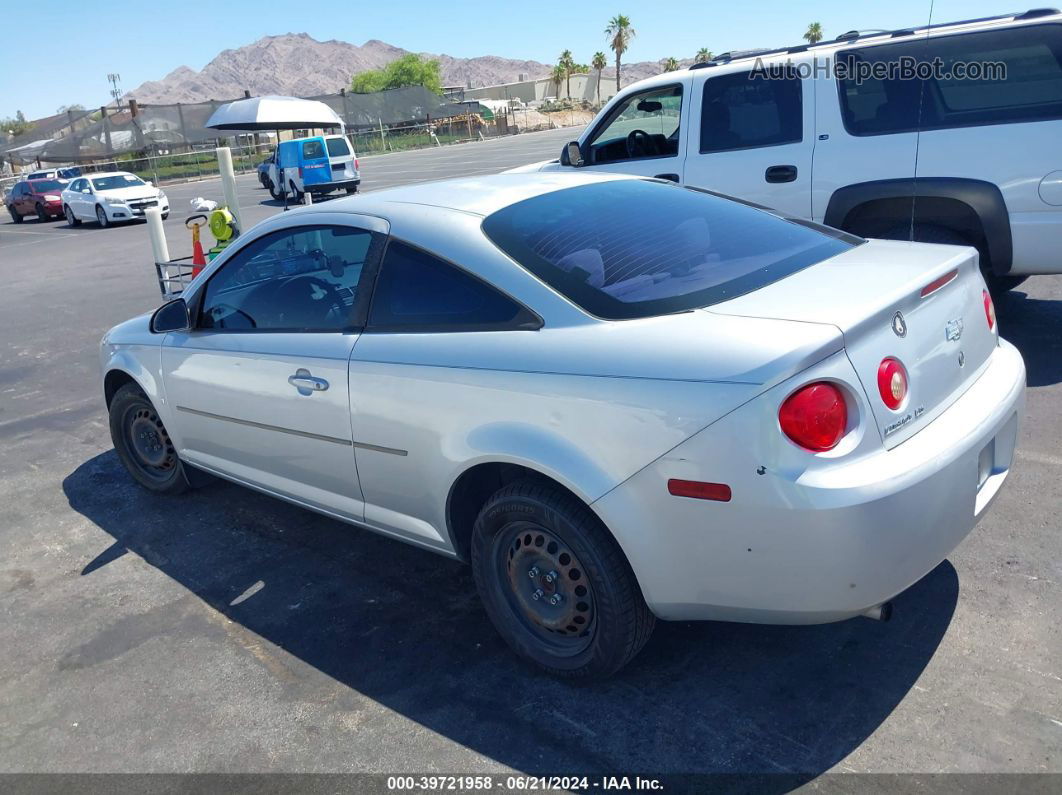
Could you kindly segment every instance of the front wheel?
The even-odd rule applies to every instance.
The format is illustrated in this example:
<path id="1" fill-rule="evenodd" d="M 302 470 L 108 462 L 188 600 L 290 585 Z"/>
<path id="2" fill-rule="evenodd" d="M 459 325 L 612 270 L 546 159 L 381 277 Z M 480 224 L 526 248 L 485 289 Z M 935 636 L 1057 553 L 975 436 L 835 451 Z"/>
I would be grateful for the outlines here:
<path id="1" fill-rule="evenodd" d="M 96 216 L 98 224 L 101 228 L 105 228 L 109 226 L 110 222 L 103 207 L 97 204 L 96 211 Z"/>
<path id="2" fill-rule="evenodd" d="M 129 383 L 120 388 L 112 400 L 109 411 L 110 432 L 116 453 L 131 476 L 141 485 L 154 493 L 174 495 L 184 492 L 189 486 L 171 440 L 152 403 L 135 384 Z"/>
<path id="3" fill-rule="evenodd" d="M 473 529 L 471 557 L 477 589 L 493 625 L 515 652 L 553 675 L 565 678 L 605 677 L 619 670 L 637 654 L 651 634 L 655 621 L 645 602 L 631 568 L 615 540 L 586 505 L 558 488 L 532 480 L 521 480 L 501 489 L 483 506 Z"/>
<path id="4" fill-rule="evenodd" d="M 49 220 L 49 216 L 43 205 L 39 203 L 35 207 L 35 211 L 39 222 L 46 222 Z"/>
<path id="5" fill-rule="evenodd" d="M 270 181 L 268 187 L 269 192 L 272 198 L 277 201 L 281 201 L 284 199 L 285 193 L 281 190 L 275 184 Z"/>
<path id="6" fill-rule="evenodd" d="M 64 208 L 64 213 L 68 226 L 73 227 L 77 226 L 81 224 L 81 220 L 77 218 L 70 207 L 67 204 Z"/>

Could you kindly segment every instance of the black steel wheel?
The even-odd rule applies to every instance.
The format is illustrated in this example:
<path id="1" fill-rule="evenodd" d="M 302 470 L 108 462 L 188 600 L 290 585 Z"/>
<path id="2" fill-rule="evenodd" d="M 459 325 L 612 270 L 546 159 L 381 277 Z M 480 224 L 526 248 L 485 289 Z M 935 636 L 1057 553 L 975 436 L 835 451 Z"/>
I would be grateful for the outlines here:
<path id="1" fill-rule="evenodd" d="M 567 678 L 590 678 L 611 675 L 632 659 L 648 639 L 655 624 L 628 563 L 614 539 L 588 507 L 573 496 L 549 484 L 532 480 L 522 480 L 502 488 L 483 506 L 475 525 L 472 542 L 472 562 L 477 588 L 492 622 L 505 640 L 521 656 L 553 674 Z"/>
<path id="2" fill-rule="evenodd" d="M 188 485 L 179 459 L 171 439 L 151 402 L 135 384 L 127 384 L 119 389 L 112 400 L 110 408 L 110 430 L 115 449 L 124 466 L 137 482 L 154 492 L 166 494 L 178 494 L 186 490 Z"/>

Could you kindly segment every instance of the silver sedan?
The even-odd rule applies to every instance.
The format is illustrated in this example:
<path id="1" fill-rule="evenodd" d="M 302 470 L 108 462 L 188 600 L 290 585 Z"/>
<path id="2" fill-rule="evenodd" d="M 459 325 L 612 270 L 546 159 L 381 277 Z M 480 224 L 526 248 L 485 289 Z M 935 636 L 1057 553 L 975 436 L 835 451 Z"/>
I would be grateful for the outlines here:
<path id="1" fill-rule="evenodd" d="M 1026 378 L 1022 358 L 999 334 L 974 249 L 861 239 L 711 194 L 650 180 L 607 175 L 512 174 L 398 188 L 280 214 L 247 232 L 196 278 L 181 298 L 109 330 L 101 343 L 104 389 L 116 451 L 134 479 L 157 493 L 178 493 L 214 474 L 364 528 L 470 562 L 481 597 L 496 629 L 519 654 L 555 674 L 571 677 L 611 674 L 631 659 L 649 638 L 655 618 L 816 624 L 859 616 L 888 617 L 890 599 L 933 569 L 972 529 L 1005 482 L 1013 459 Z"/>

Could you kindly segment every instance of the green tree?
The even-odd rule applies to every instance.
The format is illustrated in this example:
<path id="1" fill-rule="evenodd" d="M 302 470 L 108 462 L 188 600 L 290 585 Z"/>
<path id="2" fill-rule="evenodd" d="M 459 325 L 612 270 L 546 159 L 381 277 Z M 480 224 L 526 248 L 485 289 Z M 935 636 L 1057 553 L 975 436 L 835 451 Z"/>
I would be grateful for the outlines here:
<path id="1" fill-rule="evenodd" d="M 694 60 L 698 63 L 705 63 L 711 61 L 713 57 L 712 53 L 707 47 L 701 47 L 698 51 Z"/>
<path id="2" fill-rule="evenodd" d="M 618 91 L 620 87 L 620 79 L 621 61 L 622 55 L 628 50 L 631 40 L 637 35 L 632 26 L 631 21 L 626 15 L 619 14 L 610 19 L 604 34 L 609 38 L 609 46 L 615 52 L 616 75 L 616 86 Z"/>
<path id="3" fill-rule="evenodd" d="M 19 110 L 13 118 L 8 118 L 0 119 L 0 132 L 16 136 L 21 135 L 34 127 L 33 123 L 27 121 L 23 112 Z"/>
<path id="4" fill-rule="evenodd" d="M 440 63 L 435 60 L 426 60 L 416 54 L 410 53 L 391 62 L 381 69 L 363 71 L 353 76 L 350 89 L 355 93 L 369 93 L 403 87 L 420 85 L 437 94 L 441 94 L 442 86 Z"/>
<path id="5" fill-rule="evenodd" d="M 802 37 L 811 44 L 815 44 L 823 39 L 823 31 L 820 23 L 814 22 L 808 26 L 807 30 Z"/>
<path id="6" fill-rule="evenodd" d="M 598 102 L 600 102 L 600 87 L 602 71 L 607 65 L 607 58 L 604 52 L 598 51 L 593 56 L 591 63 L 592 68 L 597 71 L 597 78 L 596 93 Z"/>
<path id="7" fill-rule="evenodd" d="M 566 89 L 566 93 L 569 99 L 571 97 L 570 82 L 570 76 L 574 73 L 577 66 L 571 51 L 566 49 L 561 54 L 558 61 L 558 66 L 562 67 L 565 71 Z"/>
<path id="8" fill-rule="evenodd" d="M 85 109 L 83 105 L 76 103 L 72 104 L 59 106 L 56 111 L 56 114 L 60 114 L 65 113 L 69 111 L 84 111 Z"/>
<path id="9" fill-rule="evenodd" d="M 565 67 L 558 64 L 552 70 L 550 77 L 551 81 L 556 87 L 556 95 L 559 99 L 560 91 L 562 85 L 568 77 L 568 73 Z"/>
<path id="10" fill-rule="evenodd" d="M 664 61 L 663 68 L 664 72 L 671 72 L 679 70 L 679 63 L 677 59 L 673 57 L 669 57 Z"/>

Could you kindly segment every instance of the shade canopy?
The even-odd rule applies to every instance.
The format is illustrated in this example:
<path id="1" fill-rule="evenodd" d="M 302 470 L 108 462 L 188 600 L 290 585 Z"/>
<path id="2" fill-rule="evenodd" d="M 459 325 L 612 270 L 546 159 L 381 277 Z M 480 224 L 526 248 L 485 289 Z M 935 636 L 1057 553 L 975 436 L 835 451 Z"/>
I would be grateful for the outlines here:
<path id="1" fill-rule="evenodd" d="M 218 107 L 207 122 L 206 127 L 219 130 L 243 131 L 318 128 L 344 127 L 342 119 L 324 102 L 285 96 L 262 96 L 234 101 Z"/>

